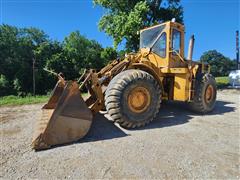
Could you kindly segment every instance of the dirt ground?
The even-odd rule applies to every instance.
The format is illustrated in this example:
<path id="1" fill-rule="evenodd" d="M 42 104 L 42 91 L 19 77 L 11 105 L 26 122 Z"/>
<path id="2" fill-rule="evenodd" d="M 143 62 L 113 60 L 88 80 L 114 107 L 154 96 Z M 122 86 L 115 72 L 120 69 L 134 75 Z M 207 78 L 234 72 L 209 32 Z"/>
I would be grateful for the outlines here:
<path id="1" fill-rule="evenodd" d="M 163 104 L 159 114 L 154 122 L 144 128 L 133 130 L 125 130 L 115 125 L 102 114 L 98 114 L 95 118 L 91 129 L 87 137 L 75 143 L 57 147 L 45 151 L 35 152 L 30 148 L 31 139 L 35 122 L 40 117 L 42 104 L 10 107 L 1 107 L 0 110 L 1 123 L 0 130 L 1 143 L 0 148 L 1 157 L 0 162 L 0 179 L 30 179 L 34 178 L 43 179 L 70 178 L 68 179 L 117 178 L 142 178 L 146 179 L 159 178 L 166 179 L 199 178 L 203 179 L 207 178 L 240 179 L 240 172 L 240 91 L 232 90 L 219 91 L 215 110 L 208 115 L 197 115 L 186 109 L 185 105 L 181 103 L 171 103 Z"/>

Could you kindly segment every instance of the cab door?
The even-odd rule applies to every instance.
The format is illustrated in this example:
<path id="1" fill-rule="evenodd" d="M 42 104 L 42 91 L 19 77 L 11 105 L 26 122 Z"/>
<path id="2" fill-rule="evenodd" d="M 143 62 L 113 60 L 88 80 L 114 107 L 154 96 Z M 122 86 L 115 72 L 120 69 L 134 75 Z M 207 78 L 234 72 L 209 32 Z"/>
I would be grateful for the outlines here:
<path id="1" fill-rule="evenodd" d="M 170 45 L 170 58 L 169 67 L 182 67 L 186 64 L 184 63 L 183 63 L 181 59 L 184 59 L 184 30 L 177 26 L 173 26 L 175 25 L 171 26 Z"/>
<path id="2" fill-rule="evenodd" d="M 149 54 L 149 58 L 153 64 L 155 64 L 156 67 L 168 67 L 168 61 L 169 57 L 168 50 L 168 40 L 169 36 L 168 29 L 165 27 L 162 31 L 159 37 L 152 48 L 152 52 Z"/>

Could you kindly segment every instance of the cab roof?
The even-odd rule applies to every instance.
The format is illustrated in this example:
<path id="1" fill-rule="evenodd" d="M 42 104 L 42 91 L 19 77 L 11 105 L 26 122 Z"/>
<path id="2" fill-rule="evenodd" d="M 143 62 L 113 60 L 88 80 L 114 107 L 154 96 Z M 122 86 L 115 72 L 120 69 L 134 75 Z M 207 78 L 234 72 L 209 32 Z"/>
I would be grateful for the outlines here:
<path id="1" fill-rule="evenodd" d="M 176 22 L 169 21 L 162 23 L 148 27 L 145 28 L 140 30 L 140 33 L 146 30 L 148 30 L 159 26 L 159 27 L 163 25 L 170 25 L 171 27 L 171 25 L 179 27 L 180 29 L 184 28 L 184 25 L 180 23 Z"/>

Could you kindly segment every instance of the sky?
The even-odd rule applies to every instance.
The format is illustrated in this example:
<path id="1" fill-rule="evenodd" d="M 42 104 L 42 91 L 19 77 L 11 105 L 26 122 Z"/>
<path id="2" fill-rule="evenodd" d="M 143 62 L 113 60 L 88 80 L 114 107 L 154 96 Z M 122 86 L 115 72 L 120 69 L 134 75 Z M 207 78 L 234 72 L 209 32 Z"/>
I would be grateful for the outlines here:
<path id="1" fill-rule="evenodd" d="M 93 5 L 92 0 L 0 0 L 0 24 L 7 24 L 19 27 L 36 27 L 41 29 L 49 35 L 51 39 L 61 41 L 73 31 L 79 30 L 81 34 L 90 39 L 95 39 L 104 47 L 113 46 L 113 40 L 103 32 L 100 32 L 97 25 L 99 20 L 104 14 L 104 10 L 100 7 Z M 182 0 L 181 3 L 184 9 L 185 39 L 185 56 L 187 56 L 188 42 L 191 35 L 195 34 L 195 42 L 193 59 L 198 60 L 204 52 L 215 49 L 231 59 L 236 58 L 236 37 L 235 39 L 236 30 L 239 30 L 240 20 L 240 0 Z M 120 50 L 123 46 L 123 43 L 119 48 Z"/>

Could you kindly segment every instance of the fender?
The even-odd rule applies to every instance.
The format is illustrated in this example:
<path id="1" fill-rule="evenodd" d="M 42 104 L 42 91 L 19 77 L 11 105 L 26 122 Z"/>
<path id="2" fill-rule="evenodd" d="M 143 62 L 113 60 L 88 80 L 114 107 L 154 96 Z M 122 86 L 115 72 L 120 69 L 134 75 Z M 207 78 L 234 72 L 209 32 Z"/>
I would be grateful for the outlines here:
<path id="1" fill-rule="evenodd" d="M 149 73 L 150 74 L 157 80 L 159 84 L 162 91 L 164 92 L 164 87 L 163 89 L 162 81 L 161 77 L 163 77 L 163 75 L 158 67 L 157 69 L 156 66 L 152 63 L 148 61 L 143 61 L 139 63 L 134 63 L 129 66 L 128 68 L 131 69 L 139 69 Z"/>

